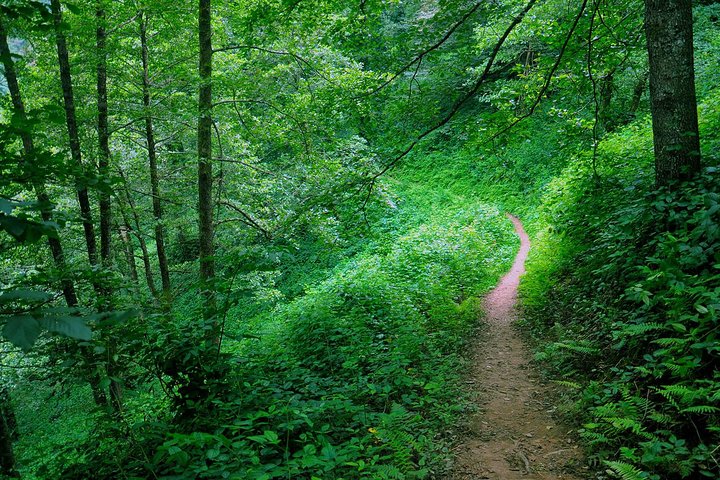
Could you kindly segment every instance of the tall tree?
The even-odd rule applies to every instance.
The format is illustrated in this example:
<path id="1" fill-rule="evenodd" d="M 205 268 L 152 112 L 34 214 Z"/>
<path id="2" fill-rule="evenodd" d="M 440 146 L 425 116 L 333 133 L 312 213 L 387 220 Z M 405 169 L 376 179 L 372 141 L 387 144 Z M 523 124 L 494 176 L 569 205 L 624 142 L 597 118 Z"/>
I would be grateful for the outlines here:
<path id="1" fill-rule="evenodd" d="M 200 280 L 206 299 L 204 312 L 206 319 L 213 315 L 215 304 L 215 297 L 213 289 L 210 284 L 215 274 L 213 232 L 213 200 L 212 196 L 213 184 L 212 151 L 212 120 L 211 116 L 212 102 L 212 57 L 211 0 L 199 0 L 199 73 L 200 81 L 198 101 L 199 116 L 197 129 L 198 159 L 198 191 Z"/>
<path id="2" fill-rule="evenodd" d="M 15 114 L 19 116 L 23 124 L 26 124 L 27 118 L 25 107 L 19 86 L 15 64 L 12 58 L 7 39 L 7 33 L 3 18 L 0 16 L 0 55 Z M 39 202 L 43 221 L 52 221 L 51 203 L 45 184 L 30 172 L 31 183 Z M 29 171 L 36 168 L 33 164 L 36 152 L 32 136 L 29 131 L 23 130 L 20 134 L 23 147 L 23 161 Z M 64 250 L 58 237 L 48 236 L 48 243 L 55 265 L 61 274 L 65 272 L 66 266 Z M 75 308 L 79 305 L 74 283 L 68 277 L 61 280 L 63 296 L 68 307 Z M 100 385 L 100 379 L 95 371 L 90 377 L 89 381 L 95 402 L 99 406 L 107 406 L 107 398 Z M 82 354 L 89 363 L 93 362 L 90 351 L 82 349 Z"/>
<path id="3" fill-rule="evenodd" d="M 24 125 L 28 119 L 20 90 L 15 65 L 8 45 L 7 34 L 3 18 L 0 17 L 0 51 L 4 72 L 14 111 Z M 30 178 L 40 206 L 42 219 L 47 222 L 52 220 L 51 203 L 44 183 L 31 173 Z M 23 130 L 20 134 L 23 147 L 23 161 L 27 169 L 32 169 L 35 152 L 35 148 L 32 136 L 29 131 Z M 65 254 L 59 238 L 53 237 L 48 237 L 48 243 L 55 265 L 61 273 L 66 270 Z M 62 289 L 64 298 L 68 307 L 74 308 L 79 304 L 74 284 L 69 278 L 63 278 L 62 283 Z"/>
<path id="4" fill-rule="evenodd" d="M 51 0 L 51 9 L 53 16 L 61 84 L 62 88 L 66 121 L 72 159 L 77 164 L 79 168 L 83 168 L 82 157 L 76 114 L 75 104 L 67 43 L 63 22 L 62 9 L 59 0 Z M 77 194 L 80 207 L 88 257 L 91 265 L 97 265 L 97 245 L 88 191 L 86 186 L 78 181 Z M 103 292 L 98 283 L 94 281 L 96 291 Z"/>
<path id="5" fill-rule="evenodd" d="M 155 225 L 155 232 L 156 248 L 162 286 L 162 303 L 164 307 L 169 306 L 171 290 L 168 261 L 165 249 L 165 243 L 163 221 L 163 211 L 160 196 L 156 144 L 151 112 L 151 99 L 149 69 L 149 52 L 147 40 L 147 16 L 146 12 L 140 12 L 139 18 L 141 46 L 142 68 L 143 101 L 145 122 L 145 130 L 149 164 L 153 214 Z"/>
<path id="6" fill-rule="evenodd" d="M 79 134 L 67 44 L 63 23 L 62 10 L 59 0 L 51 0 L 50 4 L 53 19 L 60 77 L 63 94 L 65 114 L 67 128 L 72 159 L 81 170 L 83 165 Z M 81 182 L 77 182 L 76 188 L 81 213 L 88 258 L 90 263 L 93 267 L 98 264 L 96 238 L 88 190 Z M 97 404 L 112 405 L 117 411 L 119 395 L 114 380 L 111 386 L 111 402 L 107 401 L 105 394 L 99 386 L 99 380 L 93 377 L 91 383 Z M 99 298 L 101 308 L 106 308 L 105 300 L 110 297 L 107 291 L 96 278 L 92 283 L 95 291 Z M 100 82 L 100 67 L 98 65 L 98 86 Z M 106 240 L 109 259 L 109 237 Z M 107 114 L 106 101 L 105 95 L 105 115 Z M 105 128 L 107 134 L 107 123 L 105 118 Z M 100 100 L 100 91 L 97 96 Z M 107 227 L 109 236 L 109 223 Z"/>
<path id="7" fill-rule="evenodd" d="M 663 185 L 674 180 L 687 179 L 700 170 L 701 162 L 694 69 L 692 0 L 645 0 L 645 26 L 649 59 L 650 98 L 653 128 L 656 172 L 656 184 Z"/>
<path id="8" fill-rule="evenodd" d="M 97 118 L 99 151 L 98 167 L 100 178 L 103 184 L 99 192 L 100 247 L 100 257 L 104 268 L 108 268 L 110 264 L 111 234 L 111 203 L 109 185 L 109 167 L 110 155 L 108 121 L 107 76 L 107 55 L 106 44 L 107 38 L 105 26 L 106 18 L 103 0 L 98 0 L 96 10 L 97 25 L 96 30 L 97 70 L 97 106 L 98 114 Z M 105 302 L 110 298 L 106 291 Z"/>

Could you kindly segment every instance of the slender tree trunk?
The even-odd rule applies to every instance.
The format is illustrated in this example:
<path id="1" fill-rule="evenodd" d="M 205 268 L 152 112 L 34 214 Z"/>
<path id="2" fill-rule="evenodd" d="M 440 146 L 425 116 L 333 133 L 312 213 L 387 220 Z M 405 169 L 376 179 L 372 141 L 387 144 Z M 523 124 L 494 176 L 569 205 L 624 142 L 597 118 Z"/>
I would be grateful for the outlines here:
<path id="1" fill-rule="evenodd" d="M 7 35 L 1 16 L 0 18 L 0 56 L 2 60 L 5 75 L 15 111 L 22 119 L 26 118 L 25 109 L 20 90 L 14 63 L 11 56 L 7 41 Z M 50 200 L 44 184 L 34 178 L 32 183 L 41 207 L 41 216 L 44 221 L 51 221 L 52 217 Z M 55 265 L 62 274 L 66 274 L 66 267 L 64 251 L 59 238 L 48 237 L 48 243 Z M 75 309 L 78 305 L 78 299 L 74 284 L 69 278 L 63 278 L 61 281 L 64 298 L 68 307 Z M 34 159 L 35 149 L 33 139 L 29 132 L 25 131 L 20 134 L 23 145 L 24 159 L 25 164 L 31 166 Z M 99 384 L 99 378 L 95 375 L 91 375 L 89 381 L 95 402 L 99 406 L 107 406 L 107 399 Z M 82 353 L 87 362 L 93 362 L 91 353 L 83 348 Z"/>
<path id="2" fill-rule="evenodd" d="M 9 396 L 4 386 L 0 385 L 0 476 L 12 478 L 21 478 L 15 467 L 15 457 L 13 449 L 13 444 L 14 430 L 12 426 L 14 414 L 10 402 Z"/>
<path id="3" fill-rule="evenodd" d="M 13 442 L 18 438 L 17 429 L 17 422 L 7 387 L 4 385 L 0 384 L 0 476 L 4 475 L 13 478 L 19 478 L 20 476 L 15 468 L 16 464 L 13 448 Z"/>
<path id="4" fill-rule="evenodd" d="M 212 196 L 213 184 L 212 153 L 212 121 L 211 117 L 212 101 L 212 59 L 211 0 L 199 0 L 199 69 L 200 83 L 198 101 L 199 118 L 198 123 L 198 188 L 200 281 L 206 299 L 204 313 L 205 318 L 209 319 L 214 315 L 215 307 L 215 298 L 214 289 L 211 283 L 215 274 L 213 231 L 213 200 Z M 211 336 L 217 336 L 213 328 Z"/>
<path id="5" fill-rule="evenodd" d="M 97 59 L 97 91 L 99 158 L 98 167 L 102 185 L 99 191 L 100 246 L 100 256 L 104 268 L 109 268 L 111 261 L 111 202 L 108 182 L 109 178 L 109 163 L 110 157 L 108 121 L 107 80 L 107 58 L 105 25 L 106 21 L 102 0 L 98 0 L 96 12 L 97 24 L 96 37 Z"/>
<path id="6" fill-rule="evenodd" d="M 133 246 L 128 234 L 131 230 L 131 228 L 126 222 L 122 226 L 117 226 L 118 233 L 124 248 L 129 275 L 132 282 L 136 287 L 139 281 Z"/>
<path id="7" fill-rule="evenodd" d="M 62 10 L 59 0 L 50 0 L 51 9 L 53 16 L 58 59 L 68 134 L 72 159 L 79 167 L 83 167 L 82 157 L 76 115 L 70 65 L 66 39 L 62 24 Z M 85 237 L 88 258 L 91 265 L 96 266 L 98 262 L 97 255 L 97 246 L 88 191 L 86 186 L 78 182 L 77 191 Z M 93 379 L 93 391 L 96 401 L 113 407 L 118 411 L 116 398 L 111 389 L 110 402 Z M 105 309 L 107 305 L 108 293 L 100 281 L 94 279 L 92 283 L 99 300 L 100 309 Z"/>
<path id="8" fill-rule="evenodd" d="M 3 64 L 6 80 L 15 112 L 19 115 L 22 120 L 26 119 L 25 109 L 20 90 L 14 63 L 11 56 L 7 40 L 7 34 L 2 17 L 0 17 L 0 56 Z M 39 202 L 43 221 L 52 221 L 51 203 L 44 184 L 33 178 L 32 183 Z M 58 238 L 48 237 L 48 244 L 57 268 L 64 274 L 66 269 L 64 251 Z M 21 137 L 26 165 L 31 166 L 34 160 L 35 149 L 33 139 L 29 132 L 23 130 Z M 68 306 L 72 308 L 77 307 L 78 301 L 74 285 L 70 279 L 64 278 L 62 282 L 63 295 Z"/>
<path id="9" fill-rule="evenodd" d="M 131 230 L 138 241 L 141 248 L 142 256 L 144 267 L 146 282 L 153 298 L 158 299 L 158 293 L 155 285 L 147 247 L 140 225 L 140 221 L 138 213 L 128 187 L 126 179 L 121 169 L 119 171 L 120 175 L 123 180 L 125 197 L 129 209 L 132 214 L 134 226 Z M 129 226 L 130 224 L 125 213 L 121 209 L 121 213 L 125 224 Z"/>
<path id="10" fill-rule="evenodd" d="M 109 180 L 109 165 L 111 153 L 109 146 L 107 85 L 107 52 L 106 45 L 107 37 L 105 27 L 106 19 L 104 7 L 104 0 L 97 0 L 96 7 L 96 25 L 97 85 L 98 132 L 99 152 L 98 171 L 101 182 L 99 194 L 100 246 L 100 257 L 103 268 L 109 269 L 112 263 L 111 254 L 111 226 L 112 216 Z M 114 340 L 105 336 L 108 352 L 107 371 L 111 380 L 109 389 L 113 408 L 115 412 L 122 412 L 122 387 L 116 379 L 119 375 L 119 369 L 117 363 L 113 358 L 116 347 Z M 108 310 L 113 308 L 112 296 L 110 290 L 103 283 L 102 288 L 103 295 L 100 300 L 101 309 Z"/>
<path id="11" fill-rule="evenodd" d="M 645 0 L 645 26 L 649 59 L 650 98 L 653 127 L 656 173 L 656 184 L 663 185 L 674 180 L 691 178 L 701 167 L 699 134 L 694 76 L 692 0 Z"/>
<path id="12" fill-rule="evenodd" d="M 648 73 L 645 73 L 638 81 L 635 86 L 633 90 L 633 94 L 631 100 L 629 108 L 629 114 L 634 117 L 636 113 L 639 108 L 642 97 L 646 89 L 647 85 L 648 77 Z"/>
<path id="13" fill-rule="evenodd" d="M 147 27 L 146 15 L 143 11 L 139 17 L 143 73 L 143 100 L 145 120 L 145 128 L 148 153 L 153 212 L 155 224 L 155 236 L 158 261 L 162 285 L 162 303 L 165 308 L 170 306 L 171 288 L 168 262 L 165 247 L 163 220 L 163 211 L 160 196 L 156 147 L 153 124 L 150 109 L 151 102 L 149 72 L 149 57 L 146 31 Z"/>
<path id="14" fill-rule="evenodd" d="M 62 24 L 62 10 L 59 0 L 50 0 L 54 22 L 55 34 L 61 83 L 62 87 L 66 120 L 72 159 L 79 167 L 83 166 L 75 108 L 70 65 L 66 39 Z M 97 247 L 91 208 L 87 186 L 77 183 L 77 192 L 81 213 L 89 262 L 93 266 L 97 265 Z M 97 282 L 94 282 L 95 291 L 102 296 L 102 289 Z"/>
<path id="15" fill-rule="evenodd" d="M 614 87 L 614 69 L 601 78 L 600 89 L 600 120 L 603 128 L 606 132 L 610 132 L 612 129 L 612 117 L 610 107 L 611 107 Z"/>

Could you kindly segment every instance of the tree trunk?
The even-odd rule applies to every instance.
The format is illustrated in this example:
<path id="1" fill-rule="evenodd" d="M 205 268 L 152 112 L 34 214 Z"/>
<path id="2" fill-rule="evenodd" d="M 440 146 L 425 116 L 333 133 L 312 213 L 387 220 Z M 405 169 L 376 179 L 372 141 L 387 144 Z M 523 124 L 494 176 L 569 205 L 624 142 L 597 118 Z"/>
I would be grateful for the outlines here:
<path id="1" fill-rule="evenodd" d="M 649 59 L 650 96 L 653 130 L 657 185 L 664 185 L 674 180 L 688 179 L 700 170 L 700 148 L 696 97 L 694 77 L 692 0 L 645 0 L 645 26 Z"/>
<path id="2" fill-rule="evenodd" d="M 15 112 L 19 115 L 22 120 L 26 120 L 25 109 L 20 90 L 14 63 L 12 59 L 7 41 L 7 35 L 2 18 L 0 16 L 0 56 L 3 64 L 6 80 Z M 33 177 L 32 184 L 39 202 L 43 221 L 52 221 L 52 216 L 49 197 L 44 184 Z M 64 275 L 66 268 L 64 252 L 59 238 L 48 237 L 48 244 L 55 264 L 59 271 Z M 68 306 L 72 308 L 76 307 L 78 303 L 77 296 L 73 282 L 67 278 L 61 280 L 63 295 Z M 21 137 L 26 165 L 31 166 L 35 151 L 33 139 L 29 132 L 23 130 Z"/>
<path id="3" fill-rule="evenodd" d="M 609 132 L 612 131 L 612 121 L 611 108 L 614 86 L 614 68 L 613 71 L 609 72 L 601 78 L 600 89 L 600 104 L 599 115 L 602 126 L 605 132 Z"/>
<path id="4" fill-rule="evenodd" d="M 105 13 L 101 0 L 98 0 L 96 12 L 97 24 L 96 37 L 97 59 L 97 91 L 99 159 L 98 164 L 99 173 L 102 184 L 99 190 L 100 247 L 100 257 L 104 268 L 109 268 L 111 261 L 111 203 L 109 181 L 109 163 L 110 157 L 108 121 L 107 80 L 107 52 L 106 48 Z"/>
<path id="5" fill-rule="evenodd" d="M 0 385 L 0 476 L 12 478 L 21 478 L 15 467 L 15 458 L 13 450 L 13 442 L 14 430 L 12 426 L 14 417 L 8 394 L 4 386 Z"/>
<path id="6" fill-rule="evenodd" d="M 7 34 L 1 17 L 0 19 L 0 53 L 8 86 L 11 96 L 14 109 L 22 120 L 26 119 L 25 109 L 20 90 L 14 63 L 11 56 L 7 41 Z M 41 216 L 44 221 L 52 221 L 52 215 L 49 198 L 44 184 L 36 179 L 33 179 L 32 184 L 41 206 Z M 66 267 L 64 251 L 59 238 L 48 237 L 48 242 L 54 263 L 61 273 L 66 273 Z M 64 298 L 68 307 L 76 308 L 79 303 L 74 284 L 69 278 L 63 278 L 61 281 Z M 23 145 L 24 161 L 27 165 L 31 165 L 34 159 L 35 149 L 33 139 L 29 132 L 25 131 L 20 134 Z M 99 385 L 100 379 L 94 374 L 90 376 L 89 381 L 95 402 L 99 406 L 107 406 L 107 398 Z M 93 362 L 92 355 L 88 349 L 81 349 L 83 357 L 89 364 Z"/>
<path id="7" fill-rule="evenodd" d="M 130 226 L 126 223 L 123 225 L 117 227 L 119 235 L 124 247 L 126 259 L 128 266 L 129 275 L 132 282 L 136 288 L 139 280 L 132 243 L 128 234 L 131 230 Z"/>
<path id="8" fill-rule="evenodd" d="M 147 26 L 146 14 L 144 12 L 139 15 L 143 73 L 143 100 L 145 120 L 145 128 L 148 153 L 153 212 L 155 224 L 155 237 L 157 254 L 162 286 L 162 302 L 164 307 L 168 308 L 170 304 L 171 288 L 168 263 L 165 248 L 164 229 L 162 221 L 163 213 L 159 189 L 159 184 L 155 138 L 150 108 L 151 102 L 149 72 L 149 59 L 146 30 Z"/>
<path id="9" fill-rule="evenodd" d="M 51 10 L 53 15 L 55 35 L 66 120 L 72 160 L 81 168 L 83 167 L 82 157 L 75 108 L 70 65 L 66 39 L 62 24 L 62 10 L 59 0 L 51 0 Z M 96 266 L 98 262 L 97 255 L 97 246 L 88 191 L 86 186 L 78 182 L 77 186 L 78 198 L 82 219 L 89 262 L 92 266 Z M 103 286 L 101 281 L 93 278 L 92 285 L 98 297 L 98 304 L 102 310 L 107 308 L 108 291 Z M 96 403 L 116 407 L 116 402 L 108 400 L 107 395 L 96 384 L 97 380 L 91 382 Z"/>
<path id="10" fill-rule="evenodd" d="M 214 314 L 215 308 L 214 287 L 210 284 L 215 274 L 213 231 L 213 203 L 212 192 L 213 188 L 212 155 L 212 121 L 211 117 L 212 101 L 212 87 L 211 83 L 212 69 L 211 8 L 211 0 L 199 0 L 199 71 L 200 81 L 198 101 L 199 118 L 198 123 L 198 188 L 200 281 L 205 299 L 204 317 L 209 320 Z M 214 327 L 211 332 L 213 338 L 216 334 Z"/>
<path id="11" fill-rule="evenodd" d="M 79 167 L 83 166 L 76 115 L 69 58 L 66 39 L 62 24 L 62 10 L 59 0 L 51 0 L 50 3 L 53 16 L 61 84 L 63 93 L 64 105 L 69 141 L 72 159 Z M 77 187 L 77 192 L 81 213 L 89 262 L 93 266 L 97 265 L 97 246 L 91 209 L 87 187 L 78 182 Z M 102 295 L 103 291 L 98 282 L 94 280 L 93 284 L 98 295 Z"/>
<path id="12" fill-rule="evenodd" d="M 647 86 L 648 76 L 647 72 L 640 77 L 633 90 L 633 94 L 631 100 L 629 108 L 629 114 L 633 119 L 640 105 L 641 100 Z"/>
<path id="13" fill-rule="evenodd" d="M 119 170 L 120 177 L 123 179 L 124 191 L 127 204 L 131 212 L 134 222 L 134 226 L 131 230 L 136 238 L 137 238 L 141 248 L 143 262 L 144 266 L 146 282 L 153 298 L 158 299 L 158 293 L 155 285 L 147 247 L 144 237 L 141 230 L 139 216 L 127 184 L 127 180 L 122 170 Z M 125 214 L 121 209 L 121 214 L 126 225 L 130 226 L 130 224 Z"/>

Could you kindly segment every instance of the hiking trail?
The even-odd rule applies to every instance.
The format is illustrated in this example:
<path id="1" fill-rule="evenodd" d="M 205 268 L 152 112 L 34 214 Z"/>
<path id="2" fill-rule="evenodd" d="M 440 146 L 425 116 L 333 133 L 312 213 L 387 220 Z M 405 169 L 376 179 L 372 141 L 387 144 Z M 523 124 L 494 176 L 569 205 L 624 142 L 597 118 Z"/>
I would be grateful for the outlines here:
<path id="1" fill-rule="evenodd" d="M 521 246 L 511 269 L 485 299 L 484 306 L 486 327 L 473 348 L 471 355 L 472 365 L 466 381 L 477 396 L 478 411 L 470 418 L 467 435 L 456 449 L 456 461 L 452 478 L 456 480 L 478 480 L 482 479 L 501 480 L 578 480 L 582 478 L 573 473 L 580 466 L 581 451 L 570 435 L 569 431 L 552 418 L 553 406 L 548 400 L 548 388 L 539 381 L 530 364 L 531 354 L 515 330 L 513 324 L 518 315 L 516 307 L 518 286 L 530 248 L 530 241 L 519 219 L 508 214 L 521 241 Z"/>

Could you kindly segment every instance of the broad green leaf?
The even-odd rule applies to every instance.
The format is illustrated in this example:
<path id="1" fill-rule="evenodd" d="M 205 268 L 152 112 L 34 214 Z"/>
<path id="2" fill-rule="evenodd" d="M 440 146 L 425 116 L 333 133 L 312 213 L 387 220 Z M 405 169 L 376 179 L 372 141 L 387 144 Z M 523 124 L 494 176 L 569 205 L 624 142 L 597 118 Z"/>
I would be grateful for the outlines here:
<path id="1" fill-rule="evenodd" d="M 40 323 L 35 318 L 30 315 L 16 315 L 7 317 L 3 329 L 3 334 L 10 342 L 26 351 L 30 349 L 34 344 L 41 331 Z"/>
<path id="2" fill-rule="evenodd" d="M 3 292 L 0 296 L 0 304 L 18 301 L 31 302 L 42 302 L 47 301 L 53 297 L 48 293 L 35 290 L 21 289 L 16 289 L 14 290 L 10 290 Z"/>
<path id="3" fill-rule="evenodd" d="M 90 328 L 85 324 L 85 320 L 80 317 L 73 317 L 65 316 L 63 317 L 46 317 L 39 320 L 40 325 L 49 331 L 82 340 L 90 340 L 92 335 Z"/>

